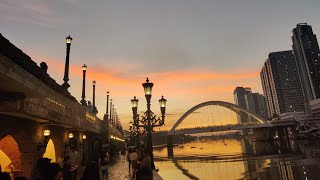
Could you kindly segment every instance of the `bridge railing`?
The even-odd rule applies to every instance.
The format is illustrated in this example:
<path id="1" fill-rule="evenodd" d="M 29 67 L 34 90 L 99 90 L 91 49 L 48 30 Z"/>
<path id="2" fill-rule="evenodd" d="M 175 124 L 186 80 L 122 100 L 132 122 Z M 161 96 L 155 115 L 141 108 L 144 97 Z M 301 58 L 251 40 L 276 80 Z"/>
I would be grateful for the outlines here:
<path id="1" fill-rule="evenodd" d="M 103 121 L 98 118 L 93 114 L 87 111 L 83 106 L 76 102 L 71 102 L 62 103 L 54 101 L 48 98 L 24 98 L 26 99 L 18 100 L 4 101 L 0 102 L 0 112 L 7 115 L 14 116 L 28 120 L 28 119 L 40 122 L 49 123 L 55 123 L 62 126 L 67 127 L 77 128 L 83 130 L 87 130 L 98 133 L 102 132 L 102 125 Z"/>

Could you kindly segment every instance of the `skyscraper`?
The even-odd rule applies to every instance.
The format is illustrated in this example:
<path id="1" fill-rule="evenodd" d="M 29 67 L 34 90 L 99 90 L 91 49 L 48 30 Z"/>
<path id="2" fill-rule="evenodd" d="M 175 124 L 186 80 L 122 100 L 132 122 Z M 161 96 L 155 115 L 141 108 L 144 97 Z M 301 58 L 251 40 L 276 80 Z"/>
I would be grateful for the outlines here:
<path id="1" fill-rule="evenodd" d="M 236 87 L 233 94 L 234 96 L 234 100 L 235 104 L 245 109 L 247 109 L 247 107 L 246 98 L 245 98 L 247 94 L 251 93 L 251 88 Z M 249 118 L 248 115 L 242 112 L 240 112 L 240 113 L 237 117 L 239 123 L 245 123 L 249 122 Z"/>
<path id="2" fill-rule="evenodd" d="M 305 112 L 304 103 L 302 94 L 302 90 L 294 57 L 293 53 L 290 49 L 289 51 L 275 52 L 269 54 L 268 58 L 264 64 L 260 73 L 260 74 L 264 95 L 266 98 L 267 105 L 268 115 L 271 118 L 284 113 L 292 113 Z"/>
<path id="3" fill-rule="evenodd" d="M 246 105 L 247 110 L 251 111 L 260 116 L 265 118 L 268 117 L 266 108 L 266 104 L 265 97 L 262 95 L 258 93 L 249 93 L 245 95 Z"/>
<path id="4" fill-rule="evenodd" d="M 311 26 L 305 23 L 297 24 L 297 27 L 293 29 L 293 34 L 292 38 L 294 55 L 295 55 L 295 60 L 297 65 L 298 71 L 300 77 L 303 93 L 304 101 L 308 115 L 311 113 L 310 106 L 310 102 L 316 99 L 320 99 L 320 52 L 319 47 L 316 36 L 313 32 Z"/>
<path id="5" fill-rule="evenodd" d="M 247 87 L 236 87 L 233 94 L 234 94 L 234 100 L 235 104 L 243 108 L 248 110 L 253 113 L 262 117 L 267 117 L 266 114 L 265 101 L 264 96 L 258 93 L 252 93 L 251 88 Z M 238 114 L 238 122 L 244 123 L 249 122 L 256 121 L 252 118 L 248 117 L 248 115 L 244 113 L 241 112 L 239 116 Z"/>

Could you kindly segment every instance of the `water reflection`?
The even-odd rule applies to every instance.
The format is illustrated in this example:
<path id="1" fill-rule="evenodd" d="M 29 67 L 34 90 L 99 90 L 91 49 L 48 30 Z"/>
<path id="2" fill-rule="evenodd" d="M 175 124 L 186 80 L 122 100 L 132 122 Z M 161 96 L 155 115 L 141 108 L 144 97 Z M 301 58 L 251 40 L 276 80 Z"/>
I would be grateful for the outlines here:
<path id="1" fill-rule="evenodd" d="M 277 141 L 273 142 L 265 141 L 251 141 L 246 139 L 240 140 L 233 139 L 223 140 L 211 140 L 206 139 L 178 145 L 173 148 L 173 157 L 168 158 L 166 147 L 155 148 L 154 153 L 156 160 L 156 166 L 160 169 L 159 174 L 165 179 L 221 179 L 284 179 L 319 179 L 320 175 L 320 145 L 319 141 Z"/>

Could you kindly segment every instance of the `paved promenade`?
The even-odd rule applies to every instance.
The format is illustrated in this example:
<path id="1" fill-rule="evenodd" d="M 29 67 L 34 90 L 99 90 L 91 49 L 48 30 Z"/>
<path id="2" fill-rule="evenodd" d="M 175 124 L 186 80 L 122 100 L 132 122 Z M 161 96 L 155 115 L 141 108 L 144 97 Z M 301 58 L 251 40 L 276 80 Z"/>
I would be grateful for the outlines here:
<path id="1" fill-rule="evenodd" d="M 129 174 L 128 165 L 128 163 L 122 155 L 121 159 L 120 156 L 113 165 L 112 163 L 109 167 L 109 180 L 130 180 L 131 176 L 131 174 Z"/>
<path id="2" fill-rule="evenodd" d="M 115 163 L 110 165 L 109 168 L 109 180 L 130 180 L 132 176 L 132 171 L 130 175 L 128 168 L 128 163 L 123 156 L 122 156 L 118 158 Z M 158 174 L 157 172 L 153 171 L 153 179 L 156 180 L 163 180 Z"/>

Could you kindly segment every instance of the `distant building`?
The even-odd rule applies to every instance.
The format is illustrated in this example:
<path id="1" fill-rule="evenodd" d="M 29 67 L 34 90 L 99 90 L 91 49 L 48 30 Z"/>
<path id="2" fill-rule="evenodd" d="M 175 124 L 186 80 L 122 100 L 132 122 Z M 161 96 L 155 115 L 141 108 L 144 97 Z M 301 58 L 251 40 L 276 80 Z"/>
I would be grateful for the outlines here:
<path id="1" fill-rule="evenodd" d="M 265 102 L 264 96 L 258 93 L 252 93 L 251 88 L 247 87 L 236 87 L 234 91 L 234 100 L 235 104 L 256 114 L 262 117 L 267 117 L 266 113 Z M 244 123 L 254 121 L 253 119 L 249 118 L 247 114 L 243 113 L 240 113 L 240 115 L 238 115 L 238 122 Z"/>
<path id="2" fill-rule="evenodd" d="M 246 95 L 250 93 L 251 93 L 251 88 L 237 87 L 236 87 L 233 94 L 234 96 L 234 103 L 239 106 L 245 109 L 247 109 Z M 237 118 L 239 123 L 245 123 L 249 122 L 249 118 L 248 115 L 242 112 L 241 111 Z"/>
<path id="3" fill-rule="evenodd" d="M 320 52 L 319 47 L 316 36 L 313 32 L 311 26 L 305 23 L 297 24 L 296 28 L 293 29 L 293 34 L 292 38 L 293 46 L 293 50 L 302 86 L 304 101 L 306 108 L 307 113 L 311 115 L 312 108 L 311 110 L 310 104 L 315 104 L 315 100 L 320 98 Z"/>
<path id="4" fill-rule="evenodd" d="M 268 58 L 265 62 L 260 73 L 260 74 L 264 95 L 266 97 L 268 116 L 270 119 L 281 114 L 286 113 L 292 113 L 292 114 L 304 112 L 305 108 L 302 94 L 302 90 L 293 53 L 290 49 L 289 51 L 275 52 L 269 54 Z"/>
<path id="5" fill-rule="evenodd" d="M 257 93 L 249 93 L 245 95 L 246 103 L 246 107 L 249 111 L 253 112 L 258 115 L 265 118 L 268 117 L 267 113 L 265 97 L 261 94 Z"/>

